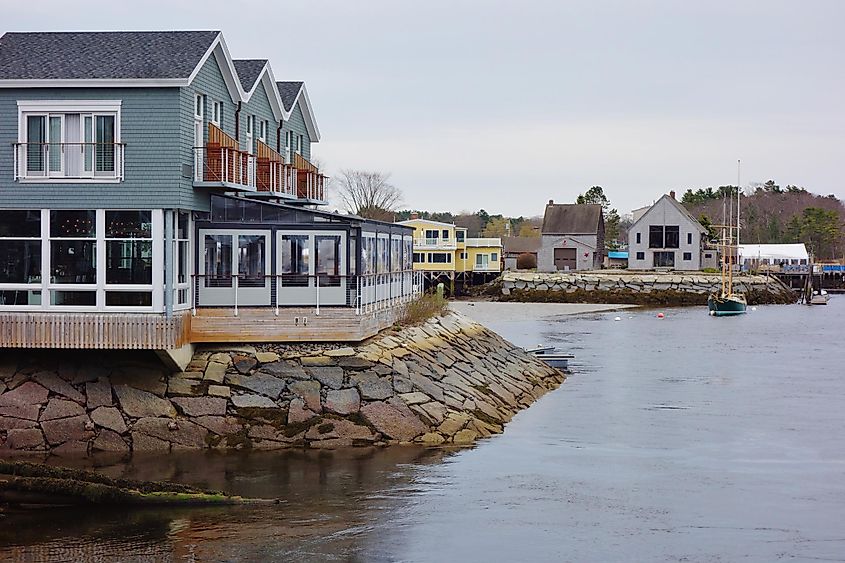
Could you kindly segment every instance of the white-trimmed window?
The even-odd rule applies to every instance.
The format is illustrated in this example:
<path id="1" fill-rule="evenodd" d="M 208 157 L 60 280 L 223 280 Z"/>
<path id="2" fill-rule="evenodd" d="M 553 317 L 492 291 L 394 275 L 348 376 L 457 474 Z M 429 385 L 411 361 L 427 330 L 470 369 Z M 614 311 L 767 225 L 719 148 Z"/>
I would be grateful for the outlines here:
<path id="1" fill-rule="evenodd" d="M 268 126 L 268 120 L 260 120 L 259 136 L 259 140 L 266 143 Z"/>
<path id="2" fill-rule="evenodd" d="M 285 131 L 285 158 L 286 162 L 291 162 L 291 157 L 292 143 L 293 135 L 291 131 Z"/>
<path id="3" fill-rule="evenodd" d="M 252 153 L 254 150 L 253 141 L 255 130 L 255 115 L 247 115 L 246 122 L 246 148 L 247 152 Z"/>
<path id="4" fill-rule="evenodd" d="M 195 101 L 195 118 L 200 119 L 204 118 L 204 98 L 202 94 L 197 94 Z"/>
<path id="5" fill-rule="evenodd" d="M 50 268 L 49 291 L 49 305 L 63 307 L 97 307 L 97 261 L 97 212 L 93 210 L 50 210 L 49 215 L 49 262 Z"/>
<path id="6" fill-rule="evenodd" d="M 177 213 L 174 261 L 176 268 L 176 275 L 174 287 L 174 303 L 177 308 L 189 307 L 191 303 L 190 297 L 191 293 L 191 279 L 190 275 L 191 253 L 191 222 L 190 213 L 182 212 Z"/>
<path id="7" fill-rule="evenodd" d="M 15 176 L 19 181 L 120 181 L 123 177 L 123 146 L 120 140 L 120 101 L 96 100 L 66 101 L 48 100 L 19 101 L 18 142 L 15 146 Z"/>
<path id="8" fill-rule="evenodd" d="M 296 152 L 300 154 L 302 154 L 303 144 L 303 135 L 298 135 L 297 138 L 297 143 Z"/>
<path id="9" fill-rule="evenodd" d="M 222 102 L 214 101 L 212 105 L 212 109 L 211 122 L 217 126 L 221 126 L 222 118 Z"/>
<path id="10" fill-rule="evenodd" d="M 105 214 L 105 304 L 107 308 L 112 307 L 152 307 L 153 275 L 153 266 L 152 261 L 153 245 L 152 212 L 148 210 L 115 211 L 107 210 Z"/>
<path id="11" fill-rule="evenodd" d="M 41 306 L 42 272 L 41 210 L 6 210 L 1 212 L 3 218 L 0 222 L 0 306 Z"/>

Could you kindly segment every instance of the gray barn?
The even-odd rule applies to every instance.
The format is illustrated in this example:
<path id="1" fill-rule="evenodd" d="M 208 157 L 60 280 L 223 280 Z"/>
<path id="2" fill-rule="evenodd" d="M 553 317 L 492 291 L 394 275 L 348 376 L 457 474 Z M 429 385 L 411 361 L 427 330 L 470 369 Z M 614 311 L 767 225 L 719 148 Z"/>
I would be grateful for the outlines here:
<path id="1" fill-rule="evenodd" d="M 541 233 L 541 244 L 538 254 L 538 271 L 543 272 L 600 269 L 603 263 L 605 253 L 604 240 L 605 230 L 602 207 L 596 204 L 555 204 L 551 199 L 546 207 Z"/>

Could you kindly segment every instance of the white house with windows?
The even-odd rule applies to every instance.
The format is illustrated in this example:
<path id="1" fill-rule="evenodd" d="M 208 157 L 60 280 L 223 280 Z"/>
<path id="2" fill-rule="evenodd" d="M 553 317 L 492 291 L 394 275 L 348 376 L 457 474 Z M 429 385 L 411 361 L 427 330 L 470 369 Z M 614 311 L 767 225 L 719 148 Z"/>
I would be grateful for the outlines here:
<path id="1" fill-rule="evenodd" d="M 628 268 L 635 270 L 699 270 L 704 267 L 716 267 L 716 251 L 705 247 L 707 231 L 675 198 L 674 191 L 658 199 L 651 207 L 641 213 L 629 229 L 628 238 Z"/>

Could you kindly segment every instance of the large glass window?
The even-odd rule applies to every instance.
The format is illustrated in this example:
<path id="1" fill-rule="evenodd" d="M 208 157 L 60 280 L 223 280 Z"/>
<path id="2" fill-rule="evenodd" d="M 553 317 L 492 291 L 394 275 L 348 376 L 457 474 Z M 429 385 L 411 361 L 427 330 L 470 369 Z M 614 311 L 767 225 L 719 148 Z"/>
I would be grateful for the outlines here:
<path id="1" fill-rule="evenodd" d="M 653 261 L 654 267 L 674 267 L 675 263 L 675 252 L 654 252 Z"/>
<path id="2" fill-rule="evenodd" d="M 315 263 L 316 273 L 319 277 L 319 282 L 321 286 L 326 286 L 335 287 L 340 286 L 341 278 L 340 264 L 341 240 L 341 236 L 331 235 L 315 236 Z"/>
<path id="3" fill-rule="evenodd" d="M 390 267 L 391 271 L 396 272 L 400 271 L 402 266 L 401 260 L 402 242 L 400 238 L 394 236 L 391 239 L 391 254 Z"/>
<path id="4" fill-rule="evenodd" d="M 208 288 L 232 287 L 232 235 L 206 235 L 204 242 L 204 261 L 205 267 L 204 286 Z"/>
<path id="5" fill-rule="evenodd" d="M 55 210 L 50 212 L 50 242 L 51 284 L 96 284 L 96 212 L 92 210 L 75 211 Z M 55 299 L 50 302 L 58 304 Z"/>
<path id="6" fill-rule="evenodd" d="M 248 288 L 265 287 L 266 283 L 265 273 L 266 256 L 265 251 L 266 239 L 265 235 L 238 235 L 238 273 L 239 277 L 238 281 L 239 287 Z"/>
<path id="7" fill-rule="evenodd" d="M 663 237 L 663 225 L 649 225 L 649 248 L 664 248 Z"/>
<path id="8" fill-rule="evenodd" d="M 43 111 L 43 105 L 36 102 L 22 104 L 21 115 L 25 129 L 21 136 L 22 145 L 15 157 L 19 159 L 18 176 L 22 178 L 57 178 L 92 179 L 96 178 L 119 179 L 122 171 L 118 165 L 119 152 L 117 110 L 106 103 L 93 102 L 73 102 L 92 109 L 88 111 L 60 111 Z"/>
<path id="9" fill-rule="evenodd" d="M 679 226 L 670 226 L 665 226 L 665 231 L 664 240 L 665 248 L 679 248 L 680 239 Z"/>
<path id="10" fill-rule="evenodd" d="M 41 305 L 41 261 L 42 257 L 40 236 L 41 232 L 40 210 L 10 210 L 2 212 L 2 220 L 0 220 L 0 305 Z M 30 287 L 20 287 L 20 284 L 25 284 Z M 5 289 L 1 286 L 8 284 Z"/>
<path id="11" fill-rule="evenodd" d="M 281 261 L 280 270 L 282 277 L 282 286 L 308 287 L 309 278 L 310 251 L 309 246 L 309 236 L 305 235 L 282 235 Z"/>
<path id="12" fill-rule="evenodd" d="M 152 230 L 151 211 L 106 211 L 106 284 L 152 285 Z"/>
<path id="13" fill-rule="evenodd" d="M 403 251 L 403 269 L 407 271 L 412 269 L 412 252 L 413 248 L 412 239 L 408 238 L 404 238 L 403 241 L 404 248 Z"/>
<path id="14" fill-rule="evenodd" d="M 389 238 L 378 237 L 377 242 L 377 250 L 378 256 L 377 269 L 377 273 L 381 274 L 389 272 Z"/>

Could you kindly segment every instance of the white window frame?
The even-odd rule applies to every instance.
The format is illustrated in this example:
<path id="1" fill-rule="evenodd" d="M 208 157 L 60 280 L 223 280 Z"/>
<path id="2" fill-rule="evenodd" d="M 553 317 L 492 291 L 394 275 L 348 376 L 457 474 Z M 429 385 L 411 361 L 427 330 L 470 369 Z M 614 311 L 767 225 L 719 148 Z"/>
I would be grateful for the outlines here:
<path id="1" fill-rule="evenodd" d="M 98 283 L 98 294 L 101 287 L 103 291 L 102 298 L 102 309 L 108 311 L 120 310 L 125 311 L 138 311 L 147 312 L 152 311 L 155 304 L 155 288 L 156 276 L 155 251 L 156 247 L 156 231 L 155 227 L 156 221 L 156 210 L 141 210 L 150 211 L 151 227 L 150 237 L 130 239 L 126 238 L 106 238 L 106 213 L 116 211 L 139 211 L 137 210 L 129 210 L 107 209 L 102 211 L 102 221 L 103 231 L 101 237 L 98 232 L 97 242 L 98 266 L 97 275 L 100 282 L 100 270 L 102 270 L 102 283 Z M 152 252 L 151 259 L 152 267 L 150 284 L 109 284 L 106 280 L 107 271 L 106 250 L 107 243 L 115 241 L 128 241 L 151 242 Z M 105 299 L 105 292 L 151 292 L 151 305 L 147 307 L 107 306 Z M 102 261 L 99 259 L 102 245 Z M 98 295 L 98 305 L 100 305 L 100 296 Z M 163 227 L 158 230 L 163 231 Z M 102 244 L 98 241 L 102 240 Z"/>
<path id="2" fill-rule="evenodd" d="M 51 116 L 62 116 L 62 143 L 67 142 L 64 120 L 66 114 L 81 114 L 80 129 L 84 137 L 84 121 L 87 116 L 92 118 L 92 133 L 96 136 L 96 116 L 114 116 L 114 144 L 121 145 L 121 100 L 18 100 L 18 139 L 19 147 L 25 147 L 27 142 L 27 118 L 31 116 L 44 116 L 48 122 Z M 123 151 L 116 147 L 114 158 L 114 176 L 97 176 L 93 172 L 91 177 L 64 177 L 64 163 L 62 162 L 61 176 L 50 176 L 48 172 L 38 176 L 30 176 L 26 168 L 26 151 L 22 150 L 19 154 L 20 161 L 17 181 L 23 183 L 119 183 L 123 181 Z M 49 162 L 45 162 L 45 167 L 49 169 Z"/>
<path id="3" fill-rule="evenodd" d="M 195 118 L 201 121 L 204 117 L 205 111 L 205 102 L 203 94 L 197 94 L 195 98 L 195 104 L 194 108 L 195 110 Z"/>
<path id="4" fill-rule="evenodd" d="M 260 141 L 266 144 L 267 133 L 268 127 L 268 120 L 261 120 L 259 123 L 259 135 L 258 137 Z"/>
<path id="5" fill-rule="evenodd" d="M 193 247 L 192 243 L 194 226 L 192 217 L 190 212 L 176 211 L 174 213 L 173 286 L 173 304 L 174 310 L 179 310 L 190 309 L 193 303 L 192 296 Z M 182 252 L 180 245 L 184 244 L 186 251 L 186 275 L 184 283 L 179 281 L 179 265 Z M 179 229 L 178 227 L 180 215 L 187 216 L 187 238 L 179 238 Z M 179 294 L 184 291 L 186 292 L 186 300 L 183 302 L 179 300 Z"/>
<path id="6" fill-rule="evenodd" d="M 209 119 L 211 123 L 219 127 L 221 123 L 222 119 L 222 102 L 217 101 L 213 101 L 213 107 L 212 114 Z"/>
<path id="7" fill-rule="evenodd" d="M 45 210 L 38 210 L 40 217 L 40 230 L 39 237 L 0 237 L 0 241 L 38 241 L 41 247 L 41 281 L 33 283 L 3 283 L 0 287 L 0 291 L 38 291 L 41 295 L 41 303 L 29 305 L 0 305 L 0 310 L 39 310 L 43 308 L 45 297 L 50 298 L 44 290 L 45 280 L 45 272 L 44 268 L 48 265 L 47 258 L 44 253 L 44 238 L 46 229 L 45 222 Z M 37 211 L 34 209 L 29 209 L 26 211 Z M 4 213 L 0 210 L 0 217 Z M 46 272 L 46 276 L 49 276 L 49 272 Z M 47 214 L 47 219 L 49 219 L 49 214 Z"/>
<path id="8" fill-rule="evenodd" d="M 255 116 L 249 113 L 246 117 L 246 142 L 247 150 L 251 155 L 254 151 L 254 146 L 253 142 L 254 136 Z"/>

